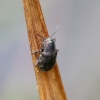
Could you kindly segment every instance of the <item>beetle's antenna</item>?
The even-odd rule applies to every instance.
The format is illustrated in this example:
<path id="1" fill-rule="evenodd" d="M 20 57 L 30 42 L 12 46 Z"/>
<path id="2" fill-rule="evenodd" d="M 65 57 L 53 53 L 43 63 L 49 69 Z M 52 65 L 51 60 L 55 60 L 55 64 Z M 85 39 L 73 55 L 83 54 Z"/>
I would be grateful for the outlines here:
<path id="1" fill-rule="evenodd" d="M 37 35 L 39 36 L 44 39 L 46 39 L 44 37 L 38 34 Z"/>
<path id="2" fill-rule="evenodd" d="M 61 26 L 57 26 L 56 30 L 54 32 L 50 37 L 51 37 L 59 30 L 57 29 Z"/>

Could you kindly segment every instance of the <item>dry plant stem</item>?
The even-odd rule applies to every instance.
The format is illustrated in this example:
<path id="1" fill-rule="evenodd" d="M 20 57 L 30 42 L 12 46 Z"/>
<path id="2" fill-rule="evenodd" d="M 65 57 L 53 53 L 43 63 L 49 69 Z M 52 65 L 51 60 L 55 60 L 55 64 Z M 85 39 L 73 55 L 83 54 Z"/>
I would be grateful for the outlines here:
<path id="1" fill-rule="evenodd" d="M 37 33 L 44 37 L 48 37 L 48 33 L 47 30 L 43 16 L 40 5 L 39 0 L 23 0 L 25 15 L 27 27 L 28 33 L 29 41 L 31 52 L 33 52 L 40 49 L 41 43 L 42 43 L 42 39 L 35 34 Z M 62 82 L 59 71 L 58 66 L 59 65 L 55 64 L 54 68 L 51 70 L 47 72 L 45 72 L 39 71 L 39 68 L 38 67 L 34 67 L 35 71 L 37 84 L 40 98 L 40 100 L 67 100 L 66 96 Z M 32 59 L 34 66 L 37 58 L 37 56 L 36 55 L 32 55 Z"/>

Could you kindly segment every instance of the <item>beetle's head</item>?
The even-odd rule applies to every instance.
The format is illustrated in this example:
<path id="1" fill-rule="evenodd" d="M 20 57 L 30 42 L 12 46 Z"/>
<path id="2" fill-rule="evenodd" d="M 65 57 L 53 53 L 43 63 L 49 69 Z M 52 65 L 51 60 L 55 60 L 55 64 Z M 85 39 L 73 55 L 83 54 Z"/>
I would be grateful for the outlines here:
<path id="1" fill-rule="evenodd" d="M 50 37 L 46 38 L 45 38 L 38 34 L 37 35 L 41 37 L 42 39 L 43 37 L 43 41 L 42 46 L 45 52 L 51 52 L 56 50 L 56 49 L 55 43 L 56 39 L 51 37 L 57 32 L 57 31 L 59 27 L 59 25 L 54 32 Z"/>
<path id="2" fill-rule="evenodd" d="M 44 48 L 44 52 L 50 52 L 48 53 L 53 52 L 57 49 L 56 48 L 55 43 L 56 39 L 49 37 L 47 38 L 45 38 L 42 44 L 43 48 Z"/>

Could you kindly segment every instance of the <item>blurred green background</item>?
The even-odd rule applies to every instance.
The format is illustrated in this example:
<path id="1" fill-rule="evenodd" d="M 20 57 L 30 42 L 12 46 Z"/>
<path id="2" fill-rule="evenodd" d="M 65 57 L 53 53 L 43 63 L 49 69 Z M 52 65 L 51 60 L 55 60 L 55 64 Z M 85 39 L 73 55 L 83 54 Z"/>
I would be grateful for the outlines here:
<path id="1" fill-rule="evenodd" d="M 47 27 L 50 35 L 51 34 L 52 34 L 57 26 L 61 26 L 58 32 L 52 37 L 56 38 L 57 49 L 59 49 L 57 60 L 65 89 L 68 99 L 69 100 L 100 100 L 100 0 L 42 0 L 40 1 L 42 8 L 42 9 Z M 38 94 L 35 76 L 33 68 L 30 49 L 29 45 L 27 32 L 22 1 L 23 0 L 3 0 L 1 1 L 0 2 L 0 100 L 39 100 L 39 96 Z"/>

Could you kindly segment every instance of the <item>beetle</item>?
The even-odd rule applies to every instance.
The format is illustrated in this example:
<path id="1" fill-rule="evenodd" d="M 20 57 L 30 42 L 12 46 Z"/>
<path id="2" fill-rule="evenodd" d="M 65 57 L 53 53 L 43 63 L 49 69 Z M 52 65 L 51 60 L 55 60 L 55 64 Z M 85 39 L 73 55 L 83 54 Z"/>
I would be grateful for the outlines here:
<path id="1" fill-rule="evenodd" d="M 51 38 L 57 31 L 59 27 L 59 25 L 54 32 L 50 37 L 45 38 L 38 34 L 37 35 L 41 37 L 42 39 L 43 37 L 43 40 L 42 45 L 40 50 L 33 52 L 33 54 L 35 54 L 39 52 L 40 52 L 40 54 L 37 60 L 35 65 L 39 67 L 40 70 L 45 72 L 51 70 L 55 64 L 56 62 L 56 60 L 57 54 L 59 50 L 56 49 L 56 44 L 55 43 L 56 39 L 55 38 Z"/>

